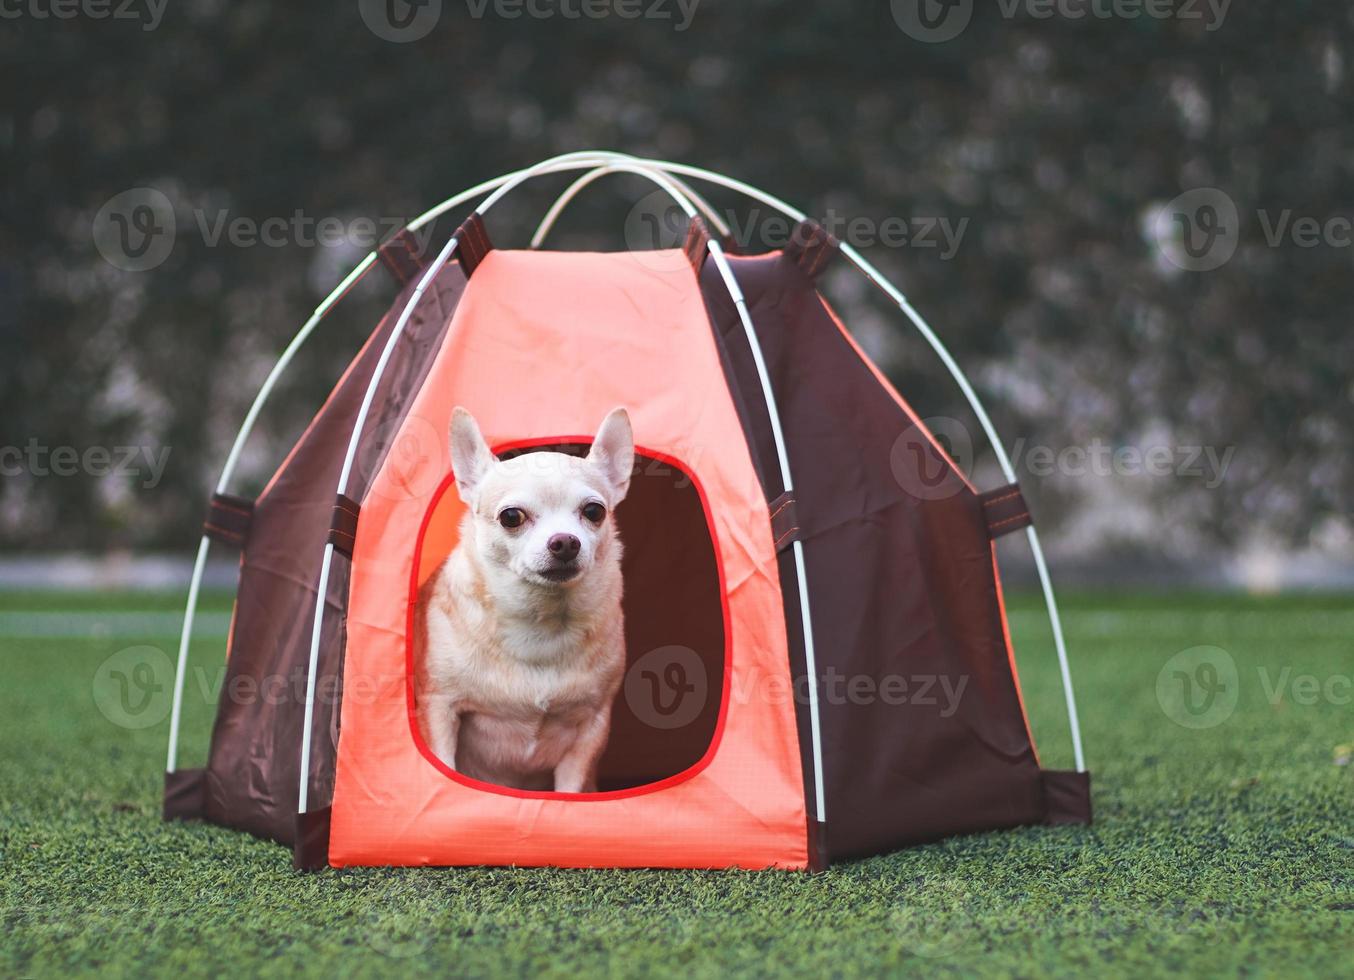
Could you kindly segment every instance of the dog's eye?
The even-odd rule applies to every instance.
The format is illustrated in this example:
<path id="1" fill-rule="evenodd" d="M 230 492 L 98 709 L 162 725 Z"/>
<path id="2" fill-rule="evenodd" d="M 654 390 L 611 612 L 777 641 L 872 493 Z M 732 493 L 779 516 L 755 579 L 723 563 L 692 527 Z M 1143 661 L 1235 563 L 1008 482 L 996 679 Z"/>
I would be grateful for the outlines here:
<path id="1" fill-rule="evenodd" d="M 584 518 L 594 524 L 600 524 L 606 515 L 606 509 L 602 504 L 595 502 L 589 502 L 583 506 L 581 513 Z"/>
<path id="2" fill-rule="evenodd" d="M 524 511 L 518 508 L 511 507 L 503 509 L 498 516 L 499 523 L 505 528 L 511 529 L 519 527 L 524 523 L 526 516 Z"/>

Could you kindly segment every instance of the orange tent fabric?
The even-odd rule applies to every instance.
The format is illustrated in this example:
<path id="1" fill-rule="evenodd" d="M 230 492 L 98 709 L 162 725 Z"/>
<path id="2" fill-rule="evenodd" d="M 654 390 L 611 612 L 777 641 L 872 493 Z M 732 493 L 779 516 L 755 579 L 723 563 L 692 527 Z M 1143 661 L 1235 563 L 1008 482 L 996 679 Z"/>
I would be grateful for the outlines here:
<path id="1" fill-rule="evenodd" d="M 805 868 L 808 864 L 807 821 L 794 703 L 785 683 L 790 670 L 781 589 L 768 509 L 722 370 L 697 280 L 683 252 L 571 253 L 492 251 L 475 270 L 429 374 L 363 504 L 352 563 L 341 723 L 329 845 L 333 865 L 374 864 L 745 867 Z M 445 770 L 422 748 L 413 720 L 409 669 L 412 611 L 418 583 L 430 571 L 422 549 L 449 550 L 455 524 L 444 515 L 427 534 L 433 499 L 448 474 L 447 426 L 454 405 L 470 408 L 493 446 L 546 437 L 582 442 L 612 406 L 628 406 L 642 451 L 673 457 L 692 473 L 703 490 L 725 599 L 726 661 L 721 719 L 708 755 L 688 771 L 636 789 L 581 795 L 519 792 L 478 784 Z"/>
<path id="2" fill-rule="evenodd" d="M 218 492 L 211 500 L 205 537 L 241 549 L 240 586 L 225 685 L 298 679 L 306 697 L 221 700 L 206 766 L 165 772 L 165 819 L 205 819 L 292 845 L 294 865 L 500 865 L 812 868 L 957 834 L 1036 824 L 1091 822 L 1090 773 L 1043 769 L 1030 734 L 1005 614 L 994 540 L 1034 522 L 1017 484 L 979 491 L 850 335 L 817 288 L 838 246 L 821 227 L 802 221 L 786 250 L 721 257 L 696 219 L 683 249 L 630 254 L 495 251 L 477 214 L 457 229 L 457 263 L 431 269 L 406 232 L 381 247 L 380 257 L 402 287 L 394 305 L 263 495 L 253 501 Z M 639 467 L 616 517 L 623 538 L 627 669 L 594 794 L 524 792 L 477 782 L 455 772 L 424 746 L 415 720 L 413 623 L 419 587 L 456 546 L 461 506 L 451 484 L 447 423 L 456 404 L 471 409 L 495 451 L 583 450 L 606 412 L 625 404 L 633 421 Z M 650 656 L 679 651 L 704 677 L 694 716 L 670 725 Z"/>

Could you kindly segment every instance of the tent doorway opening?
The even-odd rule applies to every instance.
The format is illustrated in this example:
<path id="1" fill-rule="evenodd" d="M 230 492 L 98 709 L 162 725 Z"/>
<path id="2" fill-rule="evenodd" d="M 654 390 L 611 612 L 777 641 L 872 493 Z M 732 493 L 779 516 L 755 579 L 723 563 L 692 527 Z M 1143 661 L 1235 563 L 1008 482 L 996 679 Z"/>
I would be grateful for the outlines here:
<path id="1" fill-rule="evenodd" d="M 610 736 L 598 770 L 598 793 L 574 796 L 579 800 L 609 798 L 617 792 L 656 790 L 697 774 L 714 754 L 727 698 L 725 687 L 730 646 L 722 567 L 718 561 L 706 496 L 690 469 L 675 458 L 636 447 L 636 466 L 627 496 L 616 509 L 617 530 L 624 547 L 622 565 L 626 655 L 626 672 L 613 706 Z M 432 496 L 422 534 L 416 544 L 416 575 L 410 600 L 456 548 L 465 509 L 449 476 Z M 553 441 L 495 447 L 495 454 L 503 460 L 528 451 L 553 451 L 585 456 L 590 447 L 586 441 Z M 466 779 L 438 762 L 421 737 L 410 703 L 411 732 L 423 755 L 450 777 L 485 790 L 536 797 L 564 794 L 518 791 Z M 412 671 L 417 650 L 411 634 L 408 664 Z M 412 700 L 413 683 L 405 685 Z"/>

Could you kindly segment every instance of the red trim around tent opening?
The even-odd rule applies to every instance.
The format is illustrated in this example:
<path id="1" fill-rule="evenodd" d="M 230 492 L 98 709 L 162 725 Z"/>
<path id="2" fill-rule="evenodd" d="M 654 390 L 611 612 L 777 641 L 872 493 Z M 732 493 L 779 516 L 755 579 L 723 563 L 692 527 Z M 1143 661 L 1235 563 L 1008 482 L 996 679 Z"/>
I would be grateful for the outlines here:
<path id="1" fill-rule="evenodd" d="M 684 782 L 704 770 L 716 755 L 725 728 L 733 667 L 731 621 L 723 560 L 706 491 L 694 472 L 674 456 L 635 445 L 635 455 L 675 467 L 690 481 L 698 494 L 709 534 L 717 572 L 724 639 L 724 664 L 719 714 L 709 745 L 700 759 L 685 770 L 656 781 L 621 790 L 587 793 L 522 790 L 481 781 L 456 772 L 433 753 L 422 738 L 417 721 L 414 685 L 414 656 L 415 614 L 418 597 L 422 551 L 431 520 L 443 496 L 454 484 L 454 474 L 448 473 L 436 489 L 422 519 L 414 551 L 406 616 L 406 680 L 407 714 L 414 743 L 425 760 L 450 780 L 480 791 L 525 799 L 554 799 L 581 802 L 613 800 L 646 795 Z M 590 445 L 594 438 L 590 435 L 535 438 L 508 442 L 492 449 L 496 456 L 509 451 L 548 445 Z"/>

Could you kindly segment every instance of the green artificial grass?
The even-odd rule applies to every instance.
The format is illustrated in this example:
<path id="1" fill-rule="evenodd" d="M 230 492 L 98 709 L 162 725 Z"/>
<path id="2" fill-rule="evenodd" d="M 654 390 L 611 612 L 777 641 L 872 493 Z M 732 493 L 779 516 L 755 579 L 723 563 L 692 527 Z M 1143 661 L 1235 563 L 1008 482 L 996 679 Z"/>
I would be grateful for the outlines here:
<path id="1" fill-rule="evenodd" d="M 1096 823 L 1088 827 L 1032 828 L 966 837 L 835 867 L 825 874 L 722 872 L 494 869 L 369 869 L 294 874 L 287 850 L 226 829 L 159 820 L 167 691 L 154 691 L 177 642 L 167 622 L 180 597 L 9 595 L 0 603 L 0 975 L 137 974 L 560 976 L 725 975 L 1341 976 L 1354 970 L 1354 691 L 1354 603 L 1341 596 L 1252 600 L 1212 596 L 1128 597 L 1078 596 L 1065 600 L 1066 623 L 1094 788 Z M 1067 767 L 1071 757 L 1048 626 L 1034 597 L 1016 596 L 1010 605 L 1024 688 L 1045 766 Z M 195 643 L 187 708 L 183 764 L 198 764 L 205 753 L 221 640 L 208 634 Z M 1236 707 L 1228 713 L 1226 697 L 1194 715 L 1179 704 L 1180 675 L 1216 687 L 1216 652 L 1179 654 L 1201 644 L 1223 649 L 1236 667 Z M 156 671 L 133 728 L 118 724 L 121 680 L 139 661 Z M 209 595 L 207 624 L 219 631 L 229 600 Z"/>

